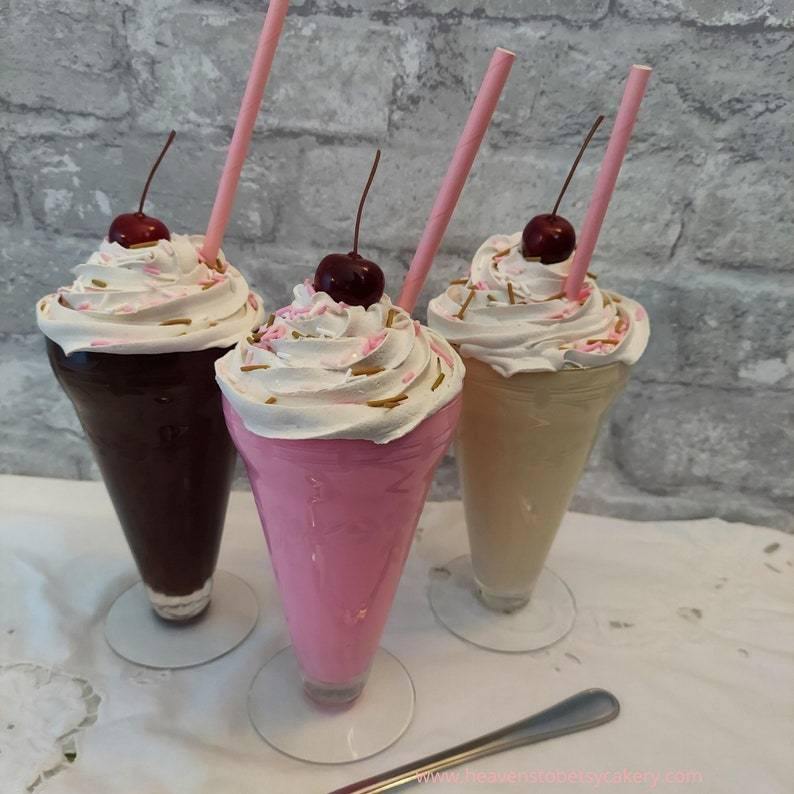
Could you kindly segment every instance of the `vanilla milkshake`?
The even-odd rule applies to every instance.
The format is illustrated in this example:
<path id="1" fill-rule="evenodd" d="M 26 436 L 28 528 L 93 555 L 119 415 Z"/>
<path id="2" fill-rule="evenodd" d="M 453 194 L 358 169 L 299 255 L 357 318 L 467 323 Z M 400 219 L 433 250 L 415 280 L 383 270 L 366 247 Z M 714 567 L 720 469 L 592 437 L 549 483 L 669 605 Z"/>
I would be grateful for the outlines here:
<path id="1" fill-rule="evenodd" d="M 452 343 L 466 362 L 467 371 L 457 453 L 474 574 L 481 600 L 492 609 L 509 612 L 527 604 L 608 408 L 625 384 L 631 366 L 640 358 L 648 342 L 649 324 L 645 310 L 637 302 L 599 287 L 594 276 L 587 278 L 576 300 L 566 300 L 564 287 L 573 256 L 548 264 L 523 254 L 521 233 L 490 236 L 475 254 L 468 274 L 429 303 L 429 325 Z"/>

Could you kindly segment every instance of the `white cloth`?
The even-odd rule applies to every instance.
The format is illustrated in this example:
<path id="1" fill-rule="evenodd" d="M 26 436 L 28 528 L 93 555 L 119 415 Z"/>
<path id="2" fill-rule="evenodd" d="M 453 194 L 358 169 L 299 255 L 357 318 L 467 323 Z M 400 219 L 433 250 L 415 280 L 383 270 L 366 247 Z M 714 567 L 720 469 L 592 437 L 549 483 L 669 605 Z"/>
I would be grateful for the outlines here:
<path id="1" fill-rule="evenodd" d="M 265 660 L 289 642 L 251 494 L 232 495 L 220 564 L 254 586 L 262 608 L 259 624 L 245 643 L 229 655 L 202 667 L 175 672 L 141 669 L 116 657 L 102 638 L 103 619 L 114 598 L 136 579 L 133 563 L 102 484 L 0 476 L 0 793 L 24 792 L 21 770 L 28 769 L 26 784 L 55 767 L 58 771 L 36 788 L 50 794 L 313 794 L 327 791 L 510 723 L 587 687 L 600 686 L 615 692 L 623 706 L 617 721 L 590 731 L 484 759 L 468 767 L 469 779 L 501 773 L 697 773 L 703 783 L 677 786 L 647 777 L 644 783 L 571 782 L 554 785 L 461 782 L 426 786 L 440 792 L 675 790 L 721 794 L 782 794 L 794 790 L 794 701 L 794 538 L 775 531 L 715 520 L 644 523 L 568 514 L 551 554 L 550 566 L 570 584 L 579 605 L 573 633 L 552 648 L 535 654 L 495 654 L 464 644 L 435 622 L 426 599 L 427 569 L 467 551 L 460 503 L 428 504 L 383 641 L 408 667 L 418 692 L 415 719 L 402 740 L 379 756 L 341 767 L 312 766 L 284 757 L 260 740 L 248 721 L 245 705 L 249 683 Z M 58 761 L 72 747 L 77 753 L 72 763 Z M 77 730 L 58 746 L 59 734 Z"/>

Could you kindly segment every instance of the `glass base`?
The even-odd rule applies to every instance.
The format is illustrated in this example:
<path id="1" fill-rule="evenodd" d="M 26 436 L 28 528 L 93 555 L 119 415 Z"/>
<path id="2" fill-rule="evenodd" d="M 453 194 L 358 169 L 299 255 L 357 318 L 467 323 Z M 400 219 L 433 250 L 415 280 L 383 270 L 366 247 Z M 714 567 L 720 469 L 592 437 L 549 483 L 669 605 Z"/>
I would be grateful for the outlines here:
<path id="1" fill-rule="evenodd" d="M 508 608 L 495 610 L 486 606 L 474 577 L 470 556 L 465 555 L 431 571 L 429 594 L 431 608 L 438 619 L 447 629 L 460 638 L 479 647 L 499 652 L 516 653 L 535 651 L 549 646 L 566 636 L 574 626 L 576 607 L 573 595 L 563 580 L 547 568 L 543 569 L 528 603 L 524 606 L 511 603 Z M 488 598 L 493 603 L 492 593 Z"/>
<path id="2" fill-rule="evenodd" d="M 261 669 L 253 681 L 248 698 L 249 716 L 256 730 L 268 744 L 286 755 L 300 760 L 324 764 L 340 764 L 365 759 L 388 748 L 402 736 L 413 718 L 415 696 L 413 684 L 405 668 L 396 658 L 381 648 L 376 652 L 368 678 L 360 696 L 351 703 L 328 706 L 320 705 L 308 695 L 292 646 L 275 654 Z M 307 689 L 313 682 L 306 682 Z"/>
<path id="3" fill-rule="evenodd" d="M 151 668 L 172 669 L 196 666 L 214 660 L 235 648 L 250 634 L 258 619 L 258 604 L 253 591 L 243 580 L 225 571 L 216 571 L 213 581 L 212 598 L 208 606 L 200 615 L 189 621 L 164 620 L 158 616 L 149 601 L 144 584 L 140 581 L 120 595 L 110 609 L 105 624 L 105 637 L 111 648 L 121 657 L 136 664 Z"/>

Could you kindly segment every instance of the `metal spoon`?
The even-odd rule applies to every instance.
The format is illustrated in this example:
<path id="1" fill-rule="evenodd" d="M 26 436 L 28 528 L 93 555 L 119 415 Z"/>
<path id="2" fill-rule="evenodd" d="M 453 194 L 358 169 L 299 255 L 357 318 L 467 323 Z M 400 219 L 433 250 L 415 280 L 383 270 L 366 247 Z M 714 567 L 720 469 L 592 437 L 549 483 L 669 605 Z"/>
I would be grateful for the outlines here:
<path id="1" fill-rule="evenodd" d="M 599 726 L 616 718 L 620 710 L 620 705 L 616 697 L 606 690 L 593 688 L 581 692 L 556 704 L 545 710 L 515 723 L 456 746 L 386 772 L 330 792 L 330 794 L 378 794 L 391 791 L 417 781 L 418 775 L 431 773 L 503 751 Z"/>

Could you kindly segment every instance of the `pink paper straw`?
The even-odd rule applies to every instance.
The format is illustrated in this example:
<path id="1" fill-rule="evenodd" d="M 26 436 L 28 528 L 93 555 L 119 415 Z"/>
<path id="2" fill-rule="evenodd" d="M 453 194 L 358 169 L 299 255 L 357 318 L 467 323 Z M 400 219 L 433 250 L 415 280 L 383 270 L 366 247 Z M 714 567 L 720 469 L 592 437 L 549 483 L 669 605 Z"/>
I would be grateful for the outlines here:
<path id="1" fill-rule="evenodd" d="M 514 53 L 498 47 L 492 57 L 445 176 L 440 187 L 421 238 L 405 279 L 397 304 L 410 313 L 415 305 L 444 234 L 447 228 L 508 76 L 515 57 Z"/>
<path id="2" fill-rule="evenodd" d="M 246 87 L 207 229 L 205 241 L 201 253 L 205 261 L 212 263 L 216 260 L 232 209 L 241 171 L 246 157 L 253 129 L 262 100 L 281 32 L 288 9 L 289 0 L 270 0 Z"/>
<path id="3" fill-rule="evenodd" d="M 633 65 L 630 71 L 621 103 L 617 113 L 605 155 L 595 185 L 582 227 L 570 272 L 566 281 L 566 297 L 570 300 L 576 300 L 589 267 L 592 256 L 628 145 L 648 80 L 652 71 L 651 67 Z"/>

